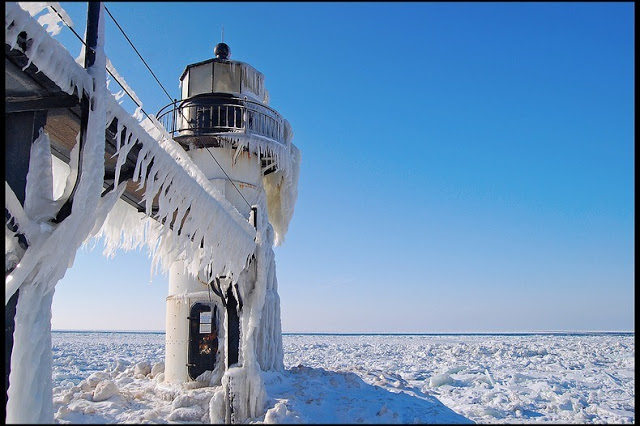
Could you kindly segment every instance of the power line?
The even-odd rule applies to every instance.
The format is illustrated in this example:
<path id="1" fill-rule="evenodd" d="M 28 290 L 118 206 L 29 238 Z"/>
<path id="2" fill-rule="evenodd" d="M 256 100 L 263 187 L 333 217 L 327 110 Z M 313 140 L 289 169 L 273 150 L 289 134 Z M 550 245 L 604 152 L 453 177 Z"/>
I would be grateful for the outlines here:
<path id="1" fill-rule="evenodd" d="M 208 147 L 204 147 L 218 165 L 222 171 L 223 172 L 239 194 L 245 202 L 251 209 L 251 205 L 237 187 L 233 181 L 224 169 L 213 155 L 209 149 Z"/>
<path id="2" fill-rule="evenodd" d="M 55 7 L 49 4 L 48 7 L 52 9 L 60 18 L 61 20 L 72 32 L 82 43 L 85 47 L 90 49 L 95 52 L 94 48 L 89 48 L 86 44 L 83 39 L 64 18 L 55 8 Z"/>
<path id="3" fill-rule="evenodd" d="M 173 98 L 169 94 L 150 67 L 141 55 L 127 35 L 114 17 L 109 10 L 105 4 L 105 9 L 113 21 L 129 43 L 136 53 L 141 60 L 165 93 L 171 102 L 173 102 Z"/>

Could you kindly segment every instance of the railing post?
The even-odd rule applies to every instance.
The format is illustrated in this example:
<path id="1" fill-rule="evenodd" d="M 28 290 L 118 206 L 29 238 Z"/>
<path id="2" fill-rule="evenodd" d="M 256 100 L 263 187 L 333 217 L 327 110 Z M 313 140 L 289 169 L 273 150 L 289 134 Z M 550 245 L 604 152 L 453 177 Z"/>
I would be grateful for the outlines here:
<path id="1" fill-rule="evenodd" d="M 175 136 L 175 132 L 177 131 L 178 127 L 176 113 L 177 98 L 173 100 L 172 117 L 172 126 L 171 133 L 172 137 Z"/>
<path id="2" fill-rule="evenodd" d="M 87 10 L 86 43 L 84 62 L 84 68 L 88 69 L 94 65 L 96 57 L 96 51 L 98 40 L 98 22 L 100 18 L 101 2 L 88 2 Z M 83 158 L 83 153 L 85 142 L 86 144 L 88 122 L 90 107 L 90 98 L 85 94 L 83 94 L 80 106 L 80 137 L 78 141 L 79 147 L 79 159 Z M 71 214 L 73 200 L 75 196 L 76 190 L 81 178 L 82 172 L 83 162 L 79 161 L 77 166 L 78 168 L 76 180 L 70 195 L 58 212 L 54 222 L 58 224 Z"/>
<path id="3" fill-rule="evenodd" d="M 247 110 L 246 103 L 243 105 L 242 116 L 243 114 L 242 127 L 246 135 L 248 128 L 248 114 Z"/>
<path id="4" fill-rule="evenodd" d="M 29 167 L 31 145 L 39 135 L 39 130 L 45 126 L 47 118 L 47 110 L 5 114 L 5 177 L 6 181 L 15 194 L 19 201 L 23 206 L 25 201 L 26 180 Z M 3 396 L 5 400 L 5 422 L 6 420 L 6 410 L 8 398 L 9 378 L 11 367 L 11 358 L 13 347 L 13 336 L 15 329 L 15 318 L 17 305 L 19 297 L 18 289 L 5 305 L 5 392 Z M 18 238 L 22 249 L 27 250 L 28 244 L 23 234 Z M 5 262 L 5 277 L 12 272 L 15 266 L 8 268 Z"/>

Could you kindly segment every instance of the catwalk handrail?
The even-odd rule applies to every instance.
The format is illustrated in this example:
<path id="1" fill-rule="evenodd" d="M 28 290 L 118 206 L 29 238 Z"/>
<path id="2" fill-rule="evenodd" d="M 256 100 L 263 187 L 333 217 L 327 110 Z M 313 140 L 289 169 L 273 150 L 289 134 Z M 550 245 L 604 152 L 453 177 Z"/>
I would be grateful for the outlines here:
<path id="1" fill-rule="evenodd" d="M 249 99 L 215 94 L 207 94 L 172 102 L 164 107 L 157 113 L 157 118 L 169 133 L 174 137 L 184 136 L 213 135 L 233 133 L 240 134 L 253 134 L 265 137 L 285 145 L 286 139 L 285 135 L 287 124 L 277 111 L 261 103 Z"/>

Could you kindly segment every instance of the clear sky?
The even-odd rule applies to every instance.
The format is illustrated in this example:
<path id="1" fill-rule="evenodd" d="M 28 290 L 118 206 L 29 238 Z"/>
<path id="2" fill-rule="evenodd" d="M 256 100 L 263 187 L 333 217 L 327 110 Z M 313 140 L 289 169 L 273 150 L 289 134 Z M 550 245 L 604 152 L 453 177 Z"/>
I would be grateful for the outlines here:
<path id="1" fill-rule="evenodd" d="M 274 3 L 106 3 L 172 96 L 179 97 L 178 79 L 187 64 L 211 58 L 222 27 L 234 59 L 248 62 L 265 74 L 272 105 L 291 122 L 302 157 L 298 202 L 284 245 L 275 249 L 284 332 L 432 332 L 578 330 L 634 330 L 634 5 L 630 3 Z M 58 284 L 53 304 L 53 329 L 164 330 L 167 276 L 151 276 L 147 253 L 122 253 L 108 261 L 98 249 L 78 251 L 74 266 Z M 106 53 L 152 114 L 169 101 L 109 19 L 106 28 Z M 86 3 L 63 3 L 80 34 L 84 34 Z M 77 56 L 79 45 L 66 29 L 58 37 Z"/>

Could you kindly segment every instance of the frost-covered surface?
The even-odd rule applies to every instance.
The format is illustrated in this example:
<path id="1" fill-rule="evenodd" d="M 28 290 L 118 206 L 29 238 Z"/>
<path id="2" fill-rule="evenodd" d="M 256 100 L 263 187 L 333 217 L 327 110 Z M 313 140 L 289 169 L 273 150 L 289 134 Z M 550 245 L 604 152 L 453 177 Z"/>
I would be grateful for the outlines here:
<path id="1" fill-rule="evenodd" d="M 83 92 L 90 96 L 93 92 L 93 84 L 89 75 L 75 60 L 64 47 L 58 41 L 51 37 L 43 27 L 16 3 L 8 2 L 5 5 L 5 40 L 13 49 L 16 45 L 18 36 L 23 30 L 27 33 L 29 38 L 33 40 L 29 45 L 25 53 L 29 59 L 29 63 L 35 64 L 40 71 L 44 73 L 65 92 L 69 94 L 76 94 L 80 98 Z"/>
<path id="2" fill-rule="evenodd" d="M 118 119 L 116 176 L 118 176 L 127 154 L 136 143 L 142 144 L 142 148 L 138 155 L 133 181 L 139 183 L 138 188 L 144 188 L 145 216 L 154 216 L 154 222 L 147 220 L 133 209 L 122 207 L 110 213 L 97 237 L 105 239 L 106 254 L 112 254 L 118 249 L 129 250 L 146 244 L 152 254 L 154 266 L 160 265 L 166 271 L 179 256 L 185 257 L 189 274 L 196 276 L 201 271 L 211 274 L 232 274 L 237 276 L 246 265 L 246 261 L 255 248 L 255 230 L 208 180 L 180 146 L 167 135 L 155 119 L 146 118 L 140 122 L 141 114 L 130 116 L 117 102 L 113 96 L 109 96 L 107 104 L 109 116 Z M 159 209 L 157 213 L 152 213 L 152 202 L 157 198 Z M 157 226 L 163 222 L 172 226 Z M 121 134 L 126 127 L 126 135 Z"/>
<path id="3" fill-rule="evenodd" d="M 37 19 L 39 24 L 46 28 L 47 32 L 54 36 L 58 34 L 61 30 L 64 22 L 72 28 L 73 23 L 66 11 L 62 8 L 58 2 L 19 2 L 20 7 L 28 12 L 33 17 L 40 15 Z"/>
<path id="4" fill-rule="evenodd" d="M 289 224 L 292 218 L 297 197 L 297 189 L 301 157 L 300 152 L 295 145 L 291 144 L 289 148 L 290 152 L 288 158 L 289 165 L 287 169 L 278 171 L 264 176 L 263 181 L 264 186 L 267 197 L 267 204 L 269 220 L 274 229 L 275 235 L 275 245 L 279 245 L 283 242 L 288 229 Z"/>
<path id="5" fill-rule="evenodd" d="M 273 247 L 274 233 L 265 213 L 266 196 L 262 189 L 258 195 L 256 251 L 249 265 L 237 278 L 237 292 L 236 299 L 244 302 L 239 312 L 240 320 L 240 346 L 238 366 L 229 366 L 219 380 L 216 370 L 208 382 L 211 385 L 222 385 L 214 394 L 209 405 L 209 417 L 212 423 L 221 423 L 229 419 L 234 423 L 265 415 L 267 396 L 262 371 L 283 371 L 283 357 L 280 312 Z M 233 401 L 233 410 L 227 410 L 226 395 Z M 221 284 L 222 294 L 226 294 L 230 281 Z M 226 336 L 228 325 L 225 319 L 223 332 Z M 223 338 L 219 343 L 225 347 Z"/>
<path id="6" fill-rule="evenodd" d="M 297 197 L 297 189 L 301 157 L 300 151 L 292 142 L 293 134 L 288 122 L 284 125 L 287 129 L 283 143 L 258 135 L 251 134 L 236 136 L 231 134 L 221 138 L 222 145 L 229 148 L 237 147 L 236 156 L 245 149 L 269 161 L 277 171 L 264 176 L 263 183 L 267 199 L 268 216 L 275 233 L 275 245 L 279 245 L 283 242 L 292 218 Z"/>
<path id="7" fill-rule="evenodd" d="M 255 260 L 257 267 L 255 285 L 240 287 L 240 295 L 245 304 L 241 312 L 242 342 L 242 354 L 244 365 L 254 364 L 255 368 L 265 370 L 283 370 L 283 356 L 279 297 L 277 291 L 276 267 L 273 249 L 274 237 L 274 232 L 265 215 L 265 194 L 261 193 L 258 203 L 259 207 L 257 223 L 259 232 Z"/>
<path id="8" fill-rule="evenodd" d="M 102 371 L 112 365 L 116 360 L 133 365 L 139 361 L 146 361 L 153 364 L 164 361 L 164 333 L 120 333 L 98 332 L 59 332 L 53 331 L 53 353 L 54 367 L 53 378 L 54 386 L 65 386 L 70 383 L 77 384 L 92 373 Z"/>
<path id="9" fill-rule="evenodd" d="M 447 406 L 479 423 L 560 422 L 629 423 L 635 420 L 634 386 L 635 382 L 635 355 L 634 336 L 534 336 L 285 336 L 285 365 L 301 364 L 338 370 L 353 371 L 369 383 L 400 388 L 412 388 L 436 397 Z"/>
<path id="10" fill-rule="evenodd" d="M 56 283 L 64 276 L 66 269 L 72 265 L 76 250 L 89 235 L 97 220 L 104 217 L 124 188 L 117 188 L 105 197 L 101 197 L 104 168 L 104 134 L 106 114 L 103 100 L 106 92 L 104 46 L 104 20 L 99 21 L 95 65 L 83 72 L 93 83 L 93 88 L 82 157 L 83 172 L 78 179 L 71 214 L 57 226 L 47 222 L 58 212 L 59 205 L 53 198 L 53 186 L 50 141 L 43 131 L 32 145 L 25 194 L 24 212 L 18 220 L 19 230 L 25 233 L 29 246 L 13 271 L 5 279 L 5 304 L 19 287 L 21 293 L 16 306 L 14 340 L 11 358 L 6 421 L 12 423 L 44 423 L 53 421 L 51 373 L 51 304 Z M 52 45 L 52 39 L 46 34 L 37 33 L 36 29 L 41 27 L 37 24 L 26 33 L 33 38 L 33 44 L 27 51 L 28 57 L 42 59 L 41 49 Z M 8 24 L 7 34 L 17 28 L 33 27 L 33 19 L 15 4 L 7 4 L 7 17 L 11 6 L 16 17 Z M 51 63 L 47 59 L 45 68 L 50 71 Z M 44 52 L 44 56 L 49 55 L 49 60 L 54 52 Z M 12 206 L 14 216 L 19 206 Z M 66 70 L 69 64 L 65 63 L 60 69 Z"/>
<path id="11" fill-rule="evenodd" d="M 554 336 L 328 336 L 284 335 L 283 339 L 286 371 L 262 374 L 268 397 L 266 402 L 267 414 L 251 421 L 284 422 L 356 422 L 375 423 L 452 422 L 465 420 L 453 412 L 479 423 L 524 423 L 547 422 L 596 423 L 630 423 L 635 421 L 635 348 L 633 335 Z M 54 396 L 57 421 L 78 423 L 101 422 L 148 422 L 161 423 L 182 420 L 209 422 L 209 401 L 217 389 L 193 382 L 188 386 L 170 386 L 159 381 L 161 377 L 136 376 L 135 365 L 141 363 L 152 367 L 163 361 L 164 334 L 53 332 Z M 93 396 L 98 383 L 110 380 L 118 385 L 119 393 L 101 402 L 93 402 Z M 95 375 L 82 387 L 81 381 L 106 369 L 115 371 L 107 376 Z"/>
<path id="12" fill-rule="evenodd" d="M 179 146 L 158 128 L 160 124 L 146 119 L 140 123 L 141 116 L 131 117 L 117 102 L 113 96 L 106 96 L 100 100 L 101 106 L 106 107 L 107 121 L 117 118 L 119 123 L 118 138 L 124 125 L 127 129 L 127 135 L 117 143 L 122 145 L 119 159 L 123 162 L 133 143 L 139 142 L 144 146 L 136 166 L 136 180 L 143 186 L 146 181 L 146 167 L 153 159 L 153 165 L 145 191 L 145 199 L 149 216 L 152 201 L 157 194 L 161 194 L 158 216 L 161 220 L 176 213 L 178 225 L 189 208 L 189 215 L 183 226 L 184 231 L 179 239 L 169 227 L 158 228 L 152 241 L 146 240 L 148 225 L 144 223 L 131 230 L 128 241 L 137 239 L 137 245 L 149 242 L 160 244 L 150 247 L 156 264 L 168 266 L 178 253 L 186 252 L 190 261 L 190 271 L 194 276 L 200 270 L 207 270 L 219 273 L 230 272 L 239 273 L 254 248 L 253 239 L 255 232 L 228 202 L 216 191 Z M 6 3 L 5 34 L 7 42 L 14 48 L 19 33 L 25 31 L 32 41 L 25 53 L 31 62 L 66 92 L 93 95 L 93 88 L 90 76 L 72 57 L 60 43 L 48 35 L 43 27 L 16 3 Z M 109 243 L 112 250 L 122 242 L 119 228 L 107 234 L 114 237 Z M 205 242 L 203 251 L 197 248 L 202 238 Z M 225 250 L 217 250 L 214 257 L 214 248 L 224 245 Z M 44 4 L 37 6 L 42 10 Z"/>

